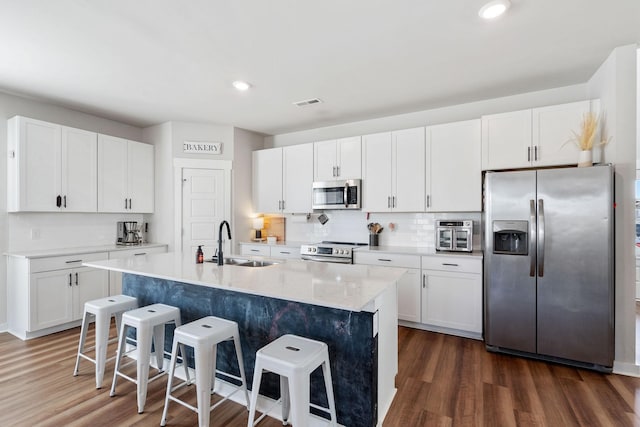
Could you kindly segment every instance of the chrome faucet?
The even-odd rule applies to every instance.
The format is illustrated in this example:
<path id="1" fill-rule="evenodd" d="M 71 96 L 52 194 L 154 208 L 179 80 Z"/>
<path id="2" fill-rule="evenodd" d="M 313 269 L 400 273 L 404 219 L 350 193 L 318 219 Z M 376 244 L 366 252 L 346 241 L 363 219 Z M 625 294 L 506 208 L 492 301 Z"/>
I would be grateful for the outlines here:
<path id="1" fill-rule="evenodd" d="M 231 236 L 230 227 L 229 223 L 225 220 L 223 220 L 220 225 L 219 228 L 218 250 L 217 257 L 217 265 L 221 266 L 222 265 L 224 264 L 223 252 L 222 247 L 222 233 L 224 225 L 226 225 L 228 235 L 228 239 L 231 240 Z"/>

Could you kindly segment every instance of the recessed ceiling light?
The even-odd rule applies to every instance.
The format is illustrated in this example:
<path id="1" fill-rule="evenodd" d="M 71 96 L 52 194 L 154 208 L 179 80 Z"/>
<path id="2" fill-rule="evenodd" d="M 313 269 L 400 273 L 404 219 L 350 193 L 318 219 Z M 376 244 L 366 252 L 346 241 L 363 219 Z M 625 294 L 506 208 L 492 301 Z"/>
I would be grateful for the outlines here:
<path id="1" fill-rule="evenodd" d="M 479 11 L 479 16 L 485 19 L 493 19 L 498 17 L 505 13 L 509 9 L 510 5 L 510 0 L 494 0 L 484 5 Z"/>
<path id="2" fill-rule="evenodd" d="M 248 90 L 251 86 L 249 83 L 242 81 L 237 80 L 239 81 L 234 81 L 232 84 L 236 89 L 240 91 L 244 91 Z"/>

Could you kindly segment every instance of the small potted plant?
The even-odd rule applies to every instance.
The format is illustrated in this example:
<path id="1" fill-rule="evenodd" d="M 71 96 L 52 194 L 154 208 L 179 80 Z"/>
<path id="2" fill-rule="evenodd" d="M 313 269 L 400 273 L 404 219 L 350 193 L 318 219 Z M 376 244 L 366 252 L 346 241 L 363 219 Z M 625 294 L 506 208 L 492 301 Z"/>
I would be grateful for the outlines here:
<path id="1" fill-rule="evenodd" d="M 578 160 L 578 167 L 585 167 L 592 166 L 592 148 L 597 134 L 599 118 L 595 113 L 591 112 L 584 113 L 579 132 L 573 132 L 573 137 L 567 142 L 571 141 L 575 143 L 580 150 Z M 605 145 L 608 141 L 604 140 L 599 143 L 599 145 Z"/>

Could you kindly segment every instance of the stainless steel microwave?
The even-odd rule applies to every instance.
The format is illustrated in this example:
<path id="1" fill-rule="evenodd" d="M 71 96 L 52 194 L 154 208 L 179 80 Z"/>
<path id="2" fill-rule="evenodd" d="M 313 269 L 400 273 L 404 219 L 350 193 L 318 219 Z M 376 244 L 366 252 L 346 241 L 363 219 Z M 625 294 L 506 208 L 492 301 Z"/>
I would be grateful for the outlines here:
<path id="1" fill-rule="evenodd" d="M 361 180 L 357 179 L 349 180 L 321 182 L 314 182 L 312 190 L 312 209 L 361 209 Z"/>

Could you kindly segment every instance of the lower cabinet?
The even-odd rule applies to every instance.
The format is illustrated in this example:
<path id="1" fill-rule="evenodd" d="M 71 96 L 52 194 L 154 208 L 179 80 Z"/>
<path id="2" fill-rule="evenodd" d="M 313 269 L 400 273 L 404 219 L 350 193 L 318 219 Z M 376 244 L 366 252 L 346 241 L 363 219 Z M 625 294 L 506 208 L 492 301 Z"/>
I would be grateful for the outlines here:
<path id="1" fill-rule="evenodd" d="M 293 245 L 289 246 L 278 244 L 271 245 L 263 243 L 240 243 L 240 254 L 246 256 L 261 256 L 284 259 L 300 259 L 300 246 L 295 246 Z"/>
<path id="2" fill-rule="evenodd" d="M 463 331 L 475 334 L 482 334 L 482 260 L 453 257 L 432 257 L 422 256 L 422 309 L 421 322 L 426 325 Z"/>
<path id="3" fill-rule="evenodd" d="M 483 313 L 482 292 L 482 258 L 462 256 L 450 256 L 443 255 L 425 256 L 367 251 L 354 251 L 354 260 L 355 264 L 362 264 L 404 268 L 408 270 L 397 283 L 398 319 L 403 325 L 434 331 L 475 338 L 482 338 Z"/>
<path id="4" fill-rule="evenodd" d="M 119 259 L 144 256 L 148 254 L 157 253 L 162 253 L 167 252 L 167 245 L 155 247 L 141 247 L 133 249 L 118 250 L 109 252 L 108 259 Z M 122 293 L 122 273 L 113 271 L 109 271 L 109 295 L 117 295 Z"/>
<path id="5" fill-rule="evenodd" d="M 8 266 L 7 307 L 9 332 L 23 339 L 31 338 L 75 326 L 75 324 L 67 324 L 81 319 L 86 301 L 107 296 L 109 291 L 109 278 L 107 270 L 98 270 L 81 266 L 86 261 L 106 260 L 108 256 L 107 252 L 39 258 L 31 258 L 8 256 Z"/>

